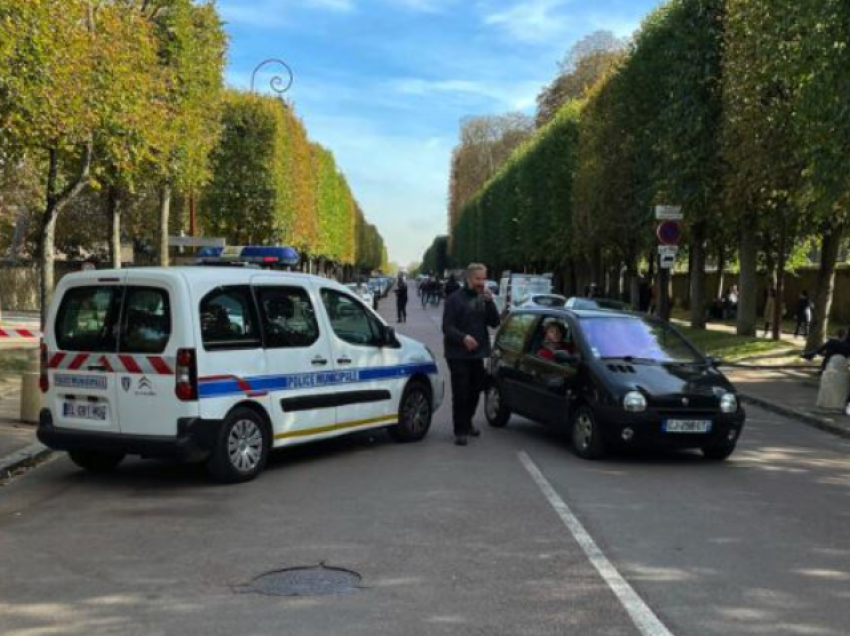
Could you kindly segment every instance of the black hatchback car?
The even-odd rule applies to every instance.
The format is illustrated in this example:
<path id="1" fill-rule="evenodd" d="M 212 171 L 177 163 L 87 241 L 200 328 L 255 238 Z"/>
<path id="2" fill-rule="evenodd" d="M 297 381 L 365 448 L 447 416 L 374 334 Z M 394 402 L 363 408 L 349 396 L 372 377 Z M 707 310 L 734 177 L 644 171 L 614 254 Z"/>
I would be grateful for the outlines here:
<path id="1" fill-rule="evenodd" d="M 512 311 L 498 331 L 490 363 L 488 388 L 485 397 L 485 414 L 491 426 L 504 427 L 513 413 L 568 432 L 576 455 L 588 459 L 601 458 L 612 445 L 673 448 L 699 448 L 707 459 L 724 460 L 733 453 L 745 422 L 745 413 L 730 382 L 716 367 L 716 361 L 704 356 L 668 323 L 636 313 L 610 311 L 529 309 Z M 557 324 L 564 341 L 556 344 L 545 338 L 549 324 Z"/>

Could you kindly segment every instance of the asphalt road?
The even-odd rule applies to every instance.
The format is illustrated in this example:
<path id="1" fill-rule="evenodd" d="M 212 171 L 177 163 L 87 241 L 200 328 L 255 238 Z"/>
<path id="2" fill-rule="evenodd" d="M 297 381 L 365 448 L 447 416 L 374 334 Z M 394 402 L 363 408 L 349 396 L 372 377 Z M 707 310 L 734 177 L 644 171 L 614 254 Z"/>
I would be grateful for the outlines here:
<path id="1" fill-rule="evenodd" d="M 437 415 L 431 434 L 420 444 L 396 445 L 383 432 L 277 452 L 263 476 L 248 485 L 212 487 L 199 467 L 130 459 L 112 477 L 87 476 L 61 456 L 0 489 L 0 635 L 15 636 L 50 634 L 169 634 L 404 635 L 727 635 L 743 634 L 847 636 L 850 622 L 850 443 L 754 408 L 738 452 L 725 464 L 704 463 L 697 453 L 622 455 L 594 464 L 576 459 L 562 439 L 541 427 L 516 419 L 504 430 L 489 430 L 479 416 L 484 435 L 463 449 L 452 445 L 448 403 Z M 313 598 L 275 598 L 245 592 L 240 588 L 265 571 L 320 563 L 354 570 L 363 577 L 361 589 L 350 595 Z M 439 310 L 421 311 L 412 297 L 409 322 L 400 329 L 440 351 Z"/>

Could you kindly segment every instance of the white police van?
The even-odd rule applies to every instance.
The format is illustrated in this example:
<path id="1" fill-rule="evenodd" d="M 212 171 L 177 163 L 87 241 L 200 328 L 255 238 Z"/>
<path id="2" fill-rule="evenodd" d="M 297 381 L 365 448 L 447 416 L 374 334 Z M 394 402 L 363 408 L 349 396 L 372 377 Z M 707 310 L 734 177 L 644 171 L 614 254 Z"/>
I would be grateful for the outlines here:
<path id="1" fill-rule="evenodd" d="M 68 451 L 73 461 L 85 469 L 100 471 L 115 468 L 127 454 L 206 461 L 212 477 L 225 483 L 249 480 L 262 471 L 270 449 L 384 427 L 399 441 L 419 441 L 428 433 L 432 414 L 441 404 L 445 390 L 433 356 L 426 346 L 396 333 L 347 288 L 335 282 L 310 275 L 235 268 L 174 267 L 92 271 L 68 275 L 61 280 L 48 314 L 42 349 L 41 390 L 46 394 L 38 428 L 38 439 L 51 448 Z"/>

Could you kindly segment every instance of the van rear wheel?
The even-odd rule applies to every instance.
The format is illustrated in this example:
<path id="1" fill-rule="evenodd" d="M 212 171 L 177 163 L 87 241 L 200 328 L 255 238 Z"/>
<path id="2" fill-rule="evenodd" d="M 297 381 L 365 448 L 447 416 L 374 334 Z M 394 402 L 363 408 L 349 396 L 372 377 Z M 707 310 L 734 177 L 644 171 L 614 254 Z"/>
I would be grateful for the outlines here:
<path id="1" fill-rule="evenodd" d="M 271 443 L 268 427 L 262 417 L 249 408 L 239 408 L 232 411 L 223 424 L 219 439 L 207 462 L 207 469 L 213 479 L 221 483 L 236 483 L 248 481 L 256 477 L 263 469 L 267 460 Z"/>
<path id="2" fill-rule="evenodd" d="M 414 442 L 422 440 L 426 435 L 430 427 L 432 416 L 432 409 L 429 392 L 423 383 L 416 381 L 408 385 L 403 394 L 399 405 L 398 424 L 387 428 L 390 434 L 397 442 Z"/>
<path id="3" fill-rule="evenodd" d="M 114 452 L 90 450 L 72 450 L 67 453 L 71 460 L 78 466 L 90 472 L 99 473 L 105 473 L 114 470 L 121 462 L 125 458 L 125 454 L 120 452 Z"/>

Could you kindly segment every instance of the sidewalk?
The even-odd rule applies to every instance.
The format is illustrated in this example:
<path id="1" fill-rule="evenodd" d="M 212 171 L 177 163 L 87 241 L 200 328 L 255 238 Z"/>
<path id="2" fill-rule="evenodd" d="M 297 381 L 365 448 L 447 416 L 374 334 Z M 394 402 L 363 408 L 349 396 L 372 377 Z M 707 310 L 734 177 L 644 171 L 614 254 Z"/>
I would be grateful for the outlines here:
<path id="1" fill-rule="evenodd" d="M 36 434 L 36 425 L 19 422 L 20 410 L 20 374 L 0 374 L 0 480 L 4 479 L 17 470 L 32 463 L 49 454 L 49 450 L 37 441 Z"/>

